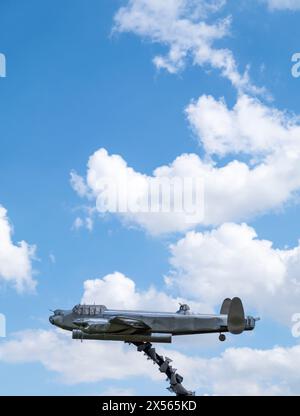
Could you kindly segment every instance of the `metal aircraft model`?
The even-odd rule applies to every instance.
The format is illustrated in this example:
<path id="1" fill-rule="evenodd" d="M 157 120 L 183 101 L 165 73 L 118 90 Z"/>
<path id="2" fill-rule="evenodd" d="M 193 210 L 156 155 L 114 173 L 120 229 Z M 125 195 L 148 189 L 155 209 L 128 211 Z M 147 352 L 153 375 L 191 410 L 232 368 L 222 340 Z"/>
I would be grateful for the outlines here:
<path id="1" fill-rule="evenodd" d="M 151 342 L 164 343 L 172 343 L 172 336 L 211 333 L 219 333 L 219 341 L 225 341 L 225 331 L 234 334 L 239 334 L 246 330 L 253 330 L 257 319 L 250 316 L 245 317 L 243 306 L 241 300 L 235 296 L 232 300 L 228 298 L 224 300 L 219 315 L 192 314 L 188 305 L 182 304 L 176 313 L 118 310 L 111 310 L 102 305 L 77 305 L 71 310 L 55 310 L 49 319 L 52 324 L 72 332 L 72 339 L 89 340 L 108 340 L 121 341 L 134 344 L 138 351 L 142 352 L 159 367 L 159 371 L 165 374 L 170 384 L 168 390 L 179 396 L 191 396 L 195 393 L 186 389 L 182 384 L 183 378 L 171 364 L 172 360 L 157 353 Z"/>
<path id="2" fill-rule="evenodd" d="M 243 306 L 241 300 L 236 297 L 232 299 L 227 298 L 223 302 L 219 314 L 215 315 L 210 315 L 191 313 L 189 306 L 185 304 L 181 305 L 178 311 L 173 313 L 161 312 L 134 311 L 124 310 L 114 310 L 108 309 L 103 305 L 77 305 L 71 310 L 65 310 L 57 309 L 49 319 L 50 323 L 64 329 L 72 331 L 72 339 L 89 340 L 107 340 L 122 341 L 132 343 L 143 343 L 147 342 L 166 343 L 172 343 L 172 336 L 211 333 L 219 333 L 219 340 L 224 342 L 226 338 L 224 333 L 239 334 L 246 330 L 253 330 L 258 319 L 251 316 L 245 316 Z"/>

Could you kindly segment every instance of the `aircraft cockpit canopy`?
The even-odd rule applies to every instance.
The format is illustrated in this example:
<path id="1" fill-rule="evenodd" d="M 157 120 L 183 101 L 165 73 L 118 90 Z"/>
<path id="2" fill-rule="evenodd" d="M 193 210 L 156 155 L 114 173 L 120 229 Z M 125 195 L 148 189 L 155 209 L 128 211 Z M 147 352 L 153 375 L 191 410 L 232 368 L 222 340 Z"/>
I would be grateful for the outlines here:
<path id="1" fill-rule="evenodd" d="M 73 312 L 79 315 L 88 315 L 90 316 L 102 314 L 107 308 L 103 305 L 82 305 L 78 304 L 73 308 Z"/>

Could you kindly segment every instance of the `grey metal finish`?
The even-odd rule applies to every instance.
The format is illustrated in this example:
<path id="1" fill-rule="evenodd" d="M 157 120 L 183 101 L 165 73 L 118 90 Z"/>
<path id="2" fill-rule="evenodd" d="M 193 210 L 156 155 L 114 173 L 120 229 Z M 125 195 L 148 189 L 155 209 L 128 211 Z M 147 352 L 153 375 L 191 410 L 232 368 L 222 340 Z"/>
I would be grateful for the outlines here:
<path id="1" fill-rule="evenodd" d="M 230 307 L 231 303 L 231 299 L 229 298 L 225 298 L 223 302 L 220 310 L 220 314 L 223 314 L 228 315 L 228 314 Z"/>
<path id="2" fill-rule="evenodd" d="M 81 340 L 107 340 L 122 341 L 133 344 L 158 366 L 160 371 L 165 374 L 170 383 L 169 390 L 179 396 L 187 396 L 195 394 L 185 389 L 182 384 L 183 379 L 170 364 L 171 359 L 160 356 L 152 346 L 151 342 L 162 343 L 172 343 L 172 336 L 211 333 L 220 333 L 219 340 L 223 342 L 226 338 L 223 332 L 230 332 L 237 335 L 244 330 L 254 330 L 255 322 L 260 318 L 245 317 L 242 303 L 239 298 L 227 299 L 223 302 L 220 313 L 216 315 L 192 314 L 188 305 L 180 305 L 179 311 L 170 313 L 162 312 L 134 311 L 126 310 L 109 310 L 103 305 L 77 305 L 71 310 L 56 309 L 53 315 L 49 317 L 50 323 L 61 328 L 72 331 L 72 338 Z"/>
<path id="3" fill-rule="evenodd" d="M 172 338 L 170 334 L 157 334 L 153 333 L 148 335 L 134 334 L 130 335 L 124 334 L 111 334 L 107 333 L 99 334 L 87 334 L 80 330 L 72 330 L 72 338 L 82 340 L 100 340 L 121 341 L 133 343 L 140 342 L 147 342 L 168 343 L 172 343 Z"/>
<path id="4" fill-rule="evenodd" d="M 250 316 L 245 317 L 241 300 L 238 298 L 224 300 L 221 310 L 223 312 L 228 312 L 215 315 L 201 314 L 197 314 L 191 313 L 188 305 L 181 305 L 177 312 L 152 312 L 146 311 L 112 310 L 108 309 L 103 305 L 77 305 L 71 310 L 56 310 L 49 319 L 52 324 L 70 331 L 77 330 L 82 332 L 75 332 L 74 338 L 79 339 L 96 339 L 107 340 L 112 339 L 125 341 L 148 342 L 155 336 L 156 340 L 152 339 L 153 342 L 169 342 L 170 336 L 212 333 L 219 333 L 230 332 L 234 334 L 240 333 L 244 330 L 253 330 L 257 319 Z M 164 334 L 160 338 L 158 334 Z M 164 337 L 168 334 L 169 338 Z"/>
<path id="5" fill-rule="evenodd" d="M 158 364 L 160 373 L 165 373 L 170 383 L 169 391 L 174 393 L 178 396 L 193 396 L 196 394 L 193 392 L 188 390 L 182 385 L 183 377 L 177 373 L 177 370 L 172 367 L 170 363 L 173 361 L 170 358 L 159 355 L 153 347 L 151 343 L 147 342 L 139 343 L 132 343 L 137 347 L 137 351 L 142 352 L 148 357 L 148 359 L 152 360 L 154 364 Z"/>
<path id="6" fill-rule="evenodd" d="M 231 302 L 228 313 L 228 330 L 233 334 L 239 334 L 243 332 L 245 328 L 246 324 L 244 316 L 244 311 L 242 303 L 240 299 L 238 298 L 234 298 Z"/>

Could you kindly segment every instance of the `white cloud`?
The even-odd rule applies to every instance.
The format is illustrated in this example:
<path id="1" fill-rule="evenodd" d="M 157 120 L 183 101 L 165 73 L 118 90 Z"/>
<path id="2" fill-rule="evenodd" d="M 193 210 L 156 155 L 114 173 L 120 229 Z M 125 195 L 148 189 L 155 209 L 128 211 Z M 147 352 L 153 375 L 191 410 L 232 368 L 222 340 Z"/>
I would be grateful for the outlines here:
<path id="1" fill-rule="evenodd" d="M 214 166 L 213 162 L 197 162 L 198 168 L 202 173 L 206 189 L 205 202 L 207 209 L 204 223 L 213 224 L 229 221 L 243 220 L 255 215 L 281 206 L 292 198 L 299 189 L 300 185 L 300 130 L 299 117 L 266 106 L 257 100 L 252 99 L 246 96 L 241 96 L 232 110 L 227 107 L 223 100 L 217 101 L 211 97 L 203 96 L 197 102 L 190 105 L 187 110 L 188 117 L 208 155 L 213 153 L 223 156 L 228 154 L 243 153 L 255 157 L 247 163 L 234 160 L 219 168 Z"/>
<path id="2" fill-rule="evenodd" d="M 132 377 L 148 377 L 154 382 L 163 383 L 163 378 L 155 366 L 132 347 L 116 342 L 87 341 L 83 342 L 72 340 L 70 331 L 56 330 L 27 330 L 16 333 L 0 344 L 0 362 L 9 363 L 39 363 L 47 370 L 59 375 L 59 380 L 63 383 L 71 384 L 99 382 L 106 380 L 127 380 Z M 278 347 L 267 350 L 244 348 L 228 348 L 222 355 L 211 358 L 193 357 L 165 346 L 158 346 L 159 353 L 171 357 L 179 373 L 184 376 L 184 385 L 200 394 L 243 395 L 263 395 L 296 394 L 299 390 L 299 381 L 300 345 L 288 348 Z M 83 301 L 89 303 L 94 300 L 98 303 L 105 303 L 109 306 L 120 308 L 151 309 L 171 310 L 178 301 L 151 288 L 143 292 L 137 290 L 133 281 L 122 274 L 116 272 L 101 279 L 87 280 L 84 285 Z M 107 389 L 103 394 L 130 394 L 130 390 L 116 389 Z M 257 250 L 267 251 L 271 249 L 268 243 L 258 242 Z M 223 238 L 224 245 L 229 238 L 226 234 Z M 211 256 L 218 253 L 212 250 Z M 250 247 L 247 251 L 256 251 Z M 151 392 L 151 385 L 149 385 L 149 395 Z M 138 388 L 134 393 L 139 394 Z M 213 249 L 214 244 L 210 244 Z"/>
<path id="3" fill-rule="evenodd" d="M 299 10 L 300 8 L 300 0 L 265 0 L 268 4 L 268 5 L 271 10 Z"/>
<path id="4" fill-rule="evenodd" d="M 81 219 L 83 218 L 77 217 L 76 218 L 74 221 L 73 226 L 74 229 L 79 229 L 83 227 L 84 225 L 84 221 Z"/>
<path id="5" fill-rule="evenodd" d="M 101 214 L 107 197 L 104 184 L 107 179 L 117 184 L 126 177 L 127 186 L 121 194 L 121 201 L 131 206 L 144 199 L 150 183 L 156 183 L 163 179 L 186 178 L 200 178 L 204 185 L 204 217 L 201 211 L 190 222 L 190 216 L 185 212 L 138 212 L 133 210 L 117 214 L 127 223 L 140 226 L 152 234 L 156 235 L 171 232 L 188 230 L 198 224 L 217 225 L 227 221 L 244 221 L 256 215 L 280 208 L 286 203 L 291 201 L 300 188 L 300 163 L 299 124 L 276 110 L 269 110 L 262 105 L 247 98 L 241 99 L 234 110 L 227 109 L 223 102 L 217 102 L 210 98 L 204 98 L 206 111 L 201 122 L 198 118 L 194 128 L 202 129 L 201 139 L 208 151 L 222 154 L 238 152 L 254 154 L 256 161 L 245 162 L 234 159 L 223 166 L 218 167 L 212 159 L 201 159 L 197 154 L 184 154 L 178 157 L 170 164 L 155 169 L 152 176 L 147 176 L 129 167 L 120 155 L 109 155 L 105 149 L 98 150 L 89 158 L 86 180 L 88 191 L 92 195 Z M 253 119 L 242 116 L 240 107 L 245 107 L 249 114 L 253 114 Z M 251 128 L 251 123 L 255 126 L 259 126 L 266 133 L 262 136 Z M 221 130 L 214 126 L 220 123 L 225 125 Z M 198 102 L 196 105 L 197 109 L 202 108 L 203 104 Z M 190 108 L 190 117 L 197 118 L 196 114 L 191 115 Z M 263 137 L 263 141 L 255 139 Z"/>
<path id="6" fill-rule="evenodd" d="M 150 189 L 158 188 L 164 180 L 170 181 L 179 179 L 182 185 L 185 178 L 198 178 L 191 170 L 185 177 L 185 170 L 183 165 L 182 168 L 171 170 L 166 175 L 163 167 L 154 171 L 153 176 L 148 176 L 138 172 L 128 166 L 125 160 L 120 155 L 109 155 L 105 149 L 99 149 L 89 159 L 85 186 L 87 195 L 91 201 L 91 194 L 96 202 L 96 207 L 101 215 L 107 210 L 107 212 L 116 213 L 128 224 L 132 225 L 136 224 L 154 234 L 166 233 L 174 231 L 183 231 L 190 228 L 201 221 L 203 214 L 200 200 L 203 196 L 201 189 L 198 194 L 200 203 L 197 205 L 194 215 L 183 206 L 181 210 L 175 211 L 170 204 L 170 209 L 163 209 L 165 207 L 159 199 L 152 199 L 153 203 L 149 209 L 150 213 L 143 209 L 135 209 L 136 206 L 144 206 L 148 207 L 148 197 Z M 118 195 L 119 205 L 117 210 L 113 205 L 107 203 L 107 198 L 113 201 L 116 189 L 118 189 Z M 184 194 L 184 188 L 183 185 L 176 194 L 176 196 L 180 202 Z M 111 184 L 116 185 L 116 188 L 112 186 L 107 187 L 106 184 Z M 81 221 L 78 221 L 77 226 L 82 226 Z M 165 187 L 161 193 L 166 195 Z M 121 205 L 127 209 L 119 209 Z M 80 182 L 85 183 L 82 178 Z M 172 188 L 168 186 L 168 191 Z M 81 191 L 78 195 L 82 196 Z"/>
<path id="7" fill-rule="evenodd" d="M 78 175 L 75 171 L 72 171 L 70 174 L 70 182 L 73 189 L 81 196 L 88 196 L 88 190 L 85 183 L 82 178 L 82 177 Z"/>
<path id="8" fill-rule="evenodd" d="M 19 242 L 18 244 L 14 244 L 12 240 L 12 227 L 7 216 L 7 212 L 5 208 L 0 205 L 0 283 L 5 282 L 13 285 L 17 291 L 21 292 L 25 290 L 35 290 L 36 282 L 33 278 L 32 262 L 35 252 L 35 246 L 30 245 L 24 241 Z"/>
<path id="9" fill-rule="evenodd" d="M 188 119 L 198 137 L 199 141 L 203 146 L 207 154 L 215 154 L 222 156 L 232 153 L 243 153 L 251 155 L 265 155 L 269 153 L 293 151 L 293 145 L 299 149 L 300 126 L 298 117 L 265 105 L 258 100 L 245 95 L 240 96 L 232 109 L 227 108 L 224 98 L 218 101 L 211 96 L 202 95 L 196 102 L 193 102 L 187 107 L 186 112 Z"/>
<path id="10" fill-rule="evenodd" d="M 0 362 L 11 363 L 40 363 L 46 369 L 59 375 L 61 382 L 70 384 L 96 382 L 107 380 L 125 380 L 131 377 L 148 377 L 153 381 L 162 382 L 162 375 L 158 372 L 156 367 L 141 354 L 136 352 L 134 348 L 115 342 L 108 342 L 88 341 L 82 343 L 71 339 L 70 335 L 60 331 L 28 330 L 15 334 L 11 339 L 1 343 L 0 348 Z M 172 357 L 178 372 L 184 376 L 184 386 L 196 390 L 198 394 L 241 395 L 294 395 L 299 393 L 300 345 L 288 348 L 278 347 L 267 350 L 244 348 L 229 348 L 220 356 L 209 358 L 191 357 L 176 351 L 161 347 L 158 352 Z M 149 385 L 149 395 L 151 392 L 151 385 Z"/>
<path id="11" fill-rule="evenodd" d="M 120 32 L 131 32 L 154 42 L 160 43 L 170 48 L 166 56 L 156 56 L 153 61 L 157 68 L 163 68 L 172 73 L 179 71 L 185 66 L 187 60 L 191 59 L 194 65 L 204 66 L 209 65 L 213 68 L 220 70 L 222 75 L 230 80 L 233 85 L 239 90 L 251 90 L 256 93 L 260 91 L 251 84 L 247 71 L 241 75 L 232 52 L 228 49 L 219 49 L 214 47 L 214 42 L 228 35 L 231 19 L 227 17 L 210 24 L 205 21 L 207 16 L 221 9 L 226 2 L 225 0 L 198 1 L 192 0 L 129 0 L 126 6 L 120 8 L 116 14 L 114 30 Z"/>
<path id="12" fill-rule="evenodd" d="M 91 304 L 103 304 L 111 309 L 140 310 L 170 312 L 176 312 L 179 308 L 179 304 L 188 303 L 193 312 L 204 313 L 214 313 L 213 305 L 206 302 L 202 302 L 185 298 L 179 295 L 175 296 L 165 291 L 156 289 L 153 285 L 144 290 L 140 290 L 132 279 L 119 272 L 115 272 L 105 276 L 102 278 L 86 280 L 84 283 L 84 292 L 80 303 Z M 214 334 L 206 334 L 205 337 L 196 337 L 196 339 L 192 337 L 184 336 L 176 338 L 176 345 L 186 349 L 193 348 L 197 345 L 198 350 L 209 347 L 212 348 L 216 346 L 216 338 Z M 219 310 L 220 302 L 217 309 Z"/>
<path id="13" fill-rule="evenodd" d="M 101 396 L 135 396 L 135 393 L 133 389 L 127 388 L 122 388 L 112 387 L 105 390 L 101 393 Z"/>
<path id="14" fill-rule="evenodd" d="M 226 223 L 215 230 L 202 233 L 192 231 L 176 243 L 170 246 L 172 270 L 166 278 L 166 286 L 164 291 L 159 291 L 153 285 L 145 290 L 139 290 L 134 281 L 120 272 L 115 272 L 107 275 L 102 278 L 86 280 L 84 284 L 84 292 L 81 302 L 88 304 L 105 304 L 108 308 L 140 310 L 177 311 L 179 303 L 188 303 L 194 312 L 205 313 L 211 313 L 219 310 L 222 300 L 227 297 L 241 296 L 245 304 L 246 313 L 253 314 L 255 310 L 264 317 L 269 316 L 285 324 L 291 325 L 291 316 L 299 311 L 300 285 L 300 245 L 291 249 L 282 250 L 273 248 L 271 241 L 258 239 L 255 230 L 245 224 Z M 178 296 L 173 295 L 178 292 Z"/>
<path id="15" fill-rule="evenodd" d="M 191 357 L 172 351 L 172 357 L 180 371 L 184 377 L 184 384 L 190 388 L 202 393 L 220 395 L 297 395 L 299 394 L 300 346 L 297 345 L 289 348 L 275 347 L 269 350 L 245 348 L 232 348 L 228 349 L 220 356 L 207 359 L 198 357 Z"/>
<path id="16" fill-rule="evenodd" d="M 255 230 L 245 224 L 226 223 L 215 230 L 202 233 L 198 232 L 189 232 L 186 236 L 170 247 L 172 271 L 166 281 L 170 288 L 177 289 L 181 295 L 197 301 L 218 305 L 221 299 L 227 297 L 240 296 L 244 302 L 248 313 L 255 309 L 264 316 L 268 315 L 287 324 L 291 324 L 291 316 L 299 310 L 300 288 L 300 245 L 292 249 L 280 250 L 272 247 L 272 242 L 258 239 Z"/>
<path id="17" fill-rule="evenodd" d="M 86 218 L 76 217 L 75 220 L 74 220 L 72 228 L 76 230 L 77 230 L 84 227 L 90 231 L 94 230 L 93 229 L 93 219 L 89 216 L 84 217 Z"/>
<path id="18" fill-rule="evenodd" d="M 105 304 L 108 308 L 140 310 L 173 311 L 175 312 L 178 308 L 180 303 L 185 303 L 185 299 L 181 297 L 175 298 L 166 294 L 165 292 L 159 291 L 152 286 L 144 291 L 138 290 L 134 281 L 120 272 L 114 272 L 116 273 L 109 274 L 100 279 L 96 279 L 86 280 L 84 283 L 84 293 L 81 302 L 88 304 Z M 202 303 L 191 302 L 191 306 L 194 310 L 201 311 L 210 312 L 213 310 Z"/>
<path id="19" fill-rule="evenodd" d="M 209 225 L 217 225 L 229 221 L 245 221 L 256 215 L 284 207 L 285 203 L 293 201 L 300 188 L 300 127 L 299 116 L 267 106 L 260 101 L 241 94 L 233 108 L 229 108 L 223 99 L 217 100 L 210 96 L 202 96 L 196 101 L 191 103 L 186 110 L 187 118 L 205 151 L 205 156 L 201 159 L 197 154 L 183 154 L 175 159 L 171 164 L 156 168 L 151 177 L 136 171 L 119 155 L 109 155 L 105 149 L 99 149 L 89 158 L 86 180 L 77 175 L 77 181 L 81 186 L 73 186 L 80 196 L 85 196 L 91 201 L 96 200 L 98 210 L 102 214 L 107 195 L 104 184 L 107 179 L 117 184 L 126 178 L 126 187 L 122 186 L 121 199 L 122 205 L 126 200 L 131 207 L 140 201 L 147 200 L 146 192 L 149 188 L 149 183 L 154 184 L 166 179 L 183 178 L 202 179 L 204 186 L 204 216 L 201 210 L 194 215 L 192 222 L 186 212 L 150 212 L 124 211 L 118 214 L 127 224 L 140 226 L 152 234 L 159 234 L 177 231 L 186 231 L 198 224 Z M 222 165 L 214 161 L 214 156 L 227 157 L 230 161 Z M 242 161 L 237 158 L 247 155 Z M 108 208 L 108 212 L 116 212 Z"/>
<path id="20" fill-rule="evenodd" d="M 70 332 L 66 332 L 49 330 L 27 330 L 18 333 L 8 341 L 0 343 L 0 361 L 10 363 L 28 363 L 39 362 L 48 370 L 53 371 L 59 374 L 62 381 L 69 384 L 73 384 L 85 382 L 95 382 L 110 379 L 118 380 L 134 376 L 134 377 L 143 376 L 146 371 L 150 377 L 155 379 L 159 376 L 153 369 L 153 365 L 149 365 L 143 356 L 137 353 L 134 348 L 122 344 L 118 342 L 102 342 L 92 341 L 80 342 L 72 339 Z"/>
<path id="21" fill-rule="evenodd" d="M 61 381 L 69 384 L 87 382 L 95 382 L 110 379 L 119 380 L 131 377 L 142 377 L 147 376 L 154 380 L 162 380 L 162 376 L 142 354 L 136 352 L 135 348 L 120 342 L 113 342 L 86 341 L 82 343 L 72 339 L 71 332 L 57 329 L 53 330 L 27 330 L 16 333 L 8 340 L 0 344 L 0 361 L 10 363 L 39 362 L 48 370 L 56 372 L 60 375 Z M 133 280 L 121 273 L 116 272 L 105 276 L 101 279 L 88 280 L 84 281 L 84 291 L 81 303 L 94 304 L 105 304 L 110 308 L 122 309 L 176 311 L 180 303 L 185 301 L 182 297 L 174 298 L 152 287 L 143 291 L 138 290 Z M 200 310 L 204 307 L 206 312 L 212 312 L 200 303 L 190 302 L 194 310 Z"/>
<path id="22" fill-rule="evenodd" d="M 169 166 L 164 166 L 155 171 L 160 175 L 182 175 L 202 178 L 204 182 L 204 219 L 198 222 L 207 225 L 216 225 L 228 221 L 235 221 L 246 220 L 256 215 L 278 208 L 291 199 L 300 186 L 300 176 L 299 150 L 269 155 L 262 163 L 252 167 L 244 162 L 234 160 L 218 168 L 212 161 L 204 161 L 194 154 L 186 154 L 179 157 Z M 179 230 L 179 223 L 174 227 L 174 231 Z"/>

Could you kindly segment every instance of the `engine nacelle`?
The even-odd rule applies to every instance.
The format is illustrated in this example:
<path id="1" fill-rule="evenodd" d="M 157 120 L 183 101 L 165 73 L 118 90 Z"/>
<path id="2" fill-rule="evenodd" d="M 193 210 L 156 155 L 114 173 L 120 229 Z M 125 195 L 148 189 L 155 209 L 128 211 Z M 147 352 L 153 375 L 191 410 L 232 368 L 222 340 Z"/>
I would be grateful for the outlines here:
<path id="1" fill-rule="evenodd" d="M 98 320 L 94 322 L 92 321 L 79 320 L 75 321 L 76 325 L 78 325 L 80 329 L 84 332 L 88 334 L 94 334 L 98 333 L 107 332 L 109 329 L 110 325 L 108 320 L 106 319 L 96 319 Z"/>

